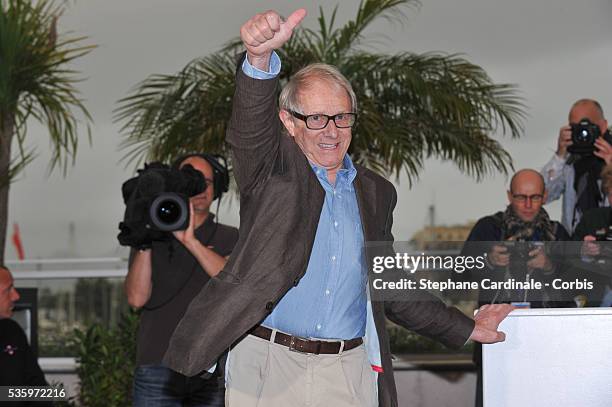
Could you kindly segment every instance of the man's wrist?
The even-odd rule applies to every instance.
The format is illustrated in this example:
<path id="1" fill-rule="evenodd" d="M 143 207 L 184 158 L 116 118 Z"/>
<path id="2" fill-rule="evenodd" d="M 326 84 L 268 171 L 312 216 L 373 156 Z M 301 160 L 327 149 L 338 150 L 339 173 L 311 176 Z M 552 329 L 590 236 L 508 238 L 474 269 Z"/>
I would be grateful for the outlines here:
<path id="1" fill-rule="evenodd" d="M 259 67 L 253 65 L 249 55 L 244 58 L 242 65 L 242 69 L 243 73 L 252 78 L 257 79 L 272 79 L 278 76 L 280 72 L 281 68 L 281 61 L 276 52 L 273 52 L 268 60 L 267 66 L 264 65 L 263 69 L 257 68 Z"/>
<path id="2" fill-rule="evenodd" d="M 248 52 L 246 57 L 249 64 L 253 67 L 263 72 L 270 73 L 270 68 L 272 53 L 266 55 L 260 56 L 250 55 Z"/>

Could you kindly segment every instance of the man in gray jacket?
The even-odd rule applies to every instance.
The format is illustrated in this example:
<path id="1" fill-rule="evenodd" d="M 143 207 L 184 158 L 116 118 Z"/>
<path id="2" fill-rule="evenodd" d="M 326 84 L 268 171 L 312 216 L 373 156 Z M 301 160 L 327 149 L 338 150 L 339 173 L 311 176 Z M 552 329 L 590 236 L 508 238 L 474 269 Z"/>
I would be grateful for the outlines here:
<path id="1" fill-rule="evenodd" d="M 560 128 L 557 149 L 553 156 L 541 171 L 545 179 L 548 197 L 545 203 L 550 203 L 562 197 L 562 211 L 561 222 L 568 232 L 572 233 L 585 212 L 594 208 L 611 206 L 607 197 L 601 193 L 601 181 L 600 174 L 604 166 L 612 163 L 612 136 L 608 129 L 608 123 L 604 115 L 602 107 L 596 100 L 588 99 L 580 99 L 573 104 L 570 110 L 567 124 Z M 598 128 L 600 136 L 595 140 L 592 153 L 581 154 L 576 151 L 572 152 L 573 144 L 572 128 L 587 120 Z"/>
<path id="2" fill-rule="evenodd" d="M 240 237 L 227 266 L 195 298 L 174 334 L 164 360 L 172 368 L 191 376 L 210 368 L 218 355 L 233 343 L 228 360 L 226 406 L 398 406 L 384 315 L 405 327 L 457 348 L 470 339 L 490 343 L 505 339 L 497 329 L 499 323 L 512 308 L 507 305 L 490 305 L 479 312 L 475 322 L 427 293 L 417 293 L 383 302 L 367 302 L 367 265 L 372 263 L 363 249 L 366 241 L 392 241 L 392 215 L 397 196 L 391 183 L 360 165 L 353 164 L 347 153 L 358 104 L 349 82 L 331 65 L 313 64 L 296 73 L 280 95 L 280 113 L 275 102 L 281 61 L 273 51 L 286 43 L 307 12 L 301 8 L 284 20 L 273 10 L 254 16 L 241 27 L 241 36 L 247 52 L 238 70 L 233 110 L 227 138 L 234 155 L 234 172 L 240 192 Z"/>

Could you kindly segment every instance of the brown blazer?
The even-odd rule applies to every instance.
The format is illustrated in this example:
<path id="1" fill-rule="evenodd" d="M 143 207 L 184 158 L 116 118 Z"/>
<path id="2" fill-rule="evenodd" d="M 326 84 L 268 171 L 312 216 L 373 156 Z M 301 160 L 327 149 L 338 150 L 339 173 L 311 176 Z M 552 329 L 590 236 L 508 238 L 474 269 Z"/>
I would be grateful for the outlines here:
<path id="1" fill-rule="evenodd" d="M 304 155 L 294 141 L 280 130 L 282 125 L 277 115 L 276 94 L 279 79 L 259 80 L 249 78 L 239 68 L 227 140 L 233 151 L 234 174 L 240 191 L 240 220 L 239 239 L 224 270 L 211 280 L 195 298 L 173 334 L 164 361 L 170 368 L 188 376 L 196 375 L 213 365 L 219 356 L 269 314 L 286 292 L 299 282 L 307 267 L 324 199 L 324 191 Z M 385 315 L 402 326 L 438 340 L 451 347 L 461 347 L 472 332 L 474 322 L 453 308 L 448 308 L 437 298 L 424 294 L 413 294 L 424 296 L 418 301 L 396 301 L 372 302 L 373 312 L 380 343 L 384 374 L 379 375 L 379 405 L 385 407 L 398 405 L 388 339 L 385 326 Z M 396 200 L 396 191 L 391 183 L 364 167 L 357 165 L 357 176 L 354 182 L 366 241 L 392 241 L 392 215 Z"/>

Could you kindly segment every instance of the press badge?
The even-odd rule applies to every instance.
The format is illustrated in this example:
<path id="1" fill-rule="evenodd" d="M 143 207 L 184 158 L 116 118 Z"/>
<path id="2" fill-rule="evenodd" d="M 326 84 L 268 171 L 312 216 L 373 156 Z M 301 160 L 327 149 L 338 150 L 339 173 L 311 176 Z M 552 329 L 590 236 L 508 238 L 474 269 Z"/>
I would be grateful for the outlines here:
<path id="1" fill-rule="evenodd" d="M 530 302 L 511 302 L 510 304 L 517 308 L 528 309 L 530 308 Z"/>

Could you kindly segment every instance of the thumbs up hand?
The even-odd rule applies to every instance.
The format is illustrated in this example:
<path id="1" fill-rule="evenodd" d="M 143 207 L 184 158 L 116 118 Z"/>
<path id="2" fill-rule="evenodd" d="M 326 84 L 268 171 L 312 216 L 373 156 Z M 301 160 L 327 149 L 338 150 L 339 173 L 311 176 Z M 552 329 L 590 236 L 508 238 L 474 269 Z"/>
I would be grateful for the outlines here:
<path id="1" fill-rule="evenodd" d="M 280 48 L 290 39 L 294 29 L 297 27 L 306 15 L 306 9 L 299 9 L 295 11 L 284 21 L 278 13 L 272 10 L 261 13 L 254 16 L 250 19 L 241 27 L 240 34 L 243 43 L 247 51 L 247 56 L 250 64 L 256 68 L 264 71 L 268 70 L 271 57 L 273 50 Z"/>

